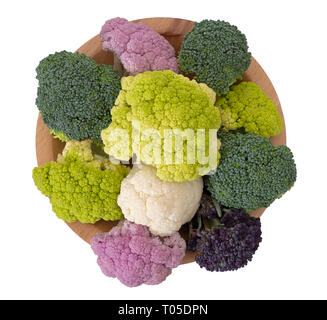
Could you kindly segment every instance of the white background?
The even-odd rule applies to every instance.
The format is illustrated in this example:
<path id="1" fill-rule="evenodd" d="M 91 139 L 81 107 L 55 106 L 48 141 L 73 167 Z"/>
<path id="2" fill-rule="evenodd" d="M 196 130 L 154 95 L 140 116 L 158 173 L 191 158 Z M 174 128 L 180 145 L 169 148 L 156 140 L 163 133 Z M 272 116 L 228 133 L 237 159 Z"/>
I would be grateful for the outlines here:
<path id="1" fill-rule="evenodd" d="M 0 31 L 1 35 L 0 70 L 1 171 L 0 176 L 0 299 L 16 298 L 111 299 L 281 299 L 327 298 L 327 262 L 326 157 L 327 103 L 326 30 L 327 30 L 325 1 L 228 1 L 182 0 L 148 1 L 137 0 L 127 1 L 66 1 L 0 1 Z M 298 180 L 294 188 L 280 200 L 276 201 L 263 215 L 263 241 L 252 263 L 242 270 L 228 273 L 211 273 L 201 269 L 194 263 L 178 267 L 161 285 L 132 288 L 124 287 L 118 280 L 104 277 L 96 263 L 96 257 L 88 246 L 52 213 L 49 200 L 40 193 L 33 184 L 31 172 L 36 163 L 34 138 L 38 112 L 35 103 L 37 84 L 35 77 L 35 69 L 39 61 L 50 53 L 66 49 L 72 51 L 98 33 L 104 21 L 117 16 L 131 19 L 161 16 L 176 17 L 199 21 L 206 18 L 226 20 L 238 26 L 247 36 L 251 52 L 264 68 L 275 86 L 283 108 L 287 129 L 287 142 L 295 154 L 298 171 Z"/>

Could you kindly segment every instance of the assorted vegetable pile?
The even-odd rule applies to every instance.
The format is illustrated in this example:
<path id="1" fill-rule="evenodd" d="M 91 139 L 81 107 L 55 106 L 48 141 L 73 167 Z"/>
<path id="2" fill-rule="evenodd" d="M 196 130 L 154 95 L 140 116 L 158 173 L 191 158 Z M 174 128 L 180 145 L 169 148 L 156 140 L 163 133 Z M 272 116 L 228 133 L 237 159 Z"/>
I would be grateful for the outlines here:
<path id="1" fill-rule="evenodd" d="M 162 36 L 144 24 L 130 22 L 122 18 L 109 19 L 103 26 L 100 35 L 103 50 L 114 53 L 114 66 L 101 65 L 83 54 L 63 51 L 52 54 L 42 60 L 36 70 L 39 84 L 36 103 L 45 124 L 53 136 L 66 143 L 57 160 L 33 169 L 33 179 L 38 189 L 49 198 L 56 216 L 69 223 L 76 222 L 93 224 L 100 220 L 120 222 L 108 232 L 94 235 L 90 242 L 101 269 L 106 276 L 118 278 L 123 284 L 132 287 L 144 284 L 160 284 L 192 251 L 199 266 L 207 270 L 220 272 L 236 270 L 245 266 L 252 259 L 262 240 L 260 219 L 252 216 L 253 211 L 263 207 L 267 208 L 290 189 L 296 181 L 296 167 L 291 150 L 285 145 L 274 146 L 268 138 L 280 134 L 283 129 L 283 122 L 276 105 L 256 83 L 242 81 L 242 74 L 250 67 L 251 57 L 246 38 L 237 28 L 224 21 L 205 20 L 195 24 L 192 30 L 186 34 L 179 52 Z"/>

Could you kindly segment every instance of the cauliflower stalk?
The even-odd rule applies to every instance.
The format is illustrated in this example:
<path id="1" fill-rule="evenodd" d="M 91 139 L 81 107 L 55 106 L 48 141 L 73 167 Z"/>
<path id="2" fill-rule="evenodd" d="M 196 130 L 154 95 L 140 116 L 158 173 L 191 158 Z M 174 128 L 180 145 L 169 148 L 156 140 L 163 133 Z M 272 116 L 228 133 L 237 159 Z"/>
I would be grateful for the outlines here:
<path id="1" fill-rule="evenodd" d="M 148 226 L 151 232 L 156 235 L 163 236 L 168 236 L 178 231 L 183 224 L 191 220 L 199 207 L 203 189 L 203 182 L 202 178 L 191 181 L 186 181 L 181 183 L 175 182 L 166 182 L 159 179 L 156 175 L 156 169 L 151 166 L 141 165 L 143 166 L 134 165 L 130 173 L 123 181 L 121 185 L 121 191 L 118 197 L 118 204 L 127 220 L 140 224 Z"/>
<path id="2" fill-rule="evenodd" d="M 58 155 L 57 162 L 51 162 L 47 163 L 41 167 L 34 168 L 33 173 L 33 178 L 37 187 L 45 196 L 49 197 L 53 210 L 59 218 L 67 222 L 72 222 L 79 221 L 83 223 L 94 223 L 100 219 L 109 220 L 118 220 L 123 218 L 121 210 L 117 204 L 117 197 L 120 191 L 120 185 L 122 180 L 129 173 L 129 168 L 121 165 L 113 165 L 109 160 L 92 154 L 91 140 L 77 141 L 72 141 L 67 142 L 62 154 Z"/>
<path id="3" fill-rule="evenodd" d="M 95 235 L 91 240 L 91 246 L 94 252 L 98 257 L 98 264 L 105 275 L 109 277 L 116 277 L 124 284 L 130 287 L 134 287 L 143 284 L 153 285 L 158 284 L 165 280 L 167 276 L 171 274 L 173 268 L 177 267 L 181 262 L 185 254 L 186 246 L 185 240 L 177 233 L 165 238 L 160 238 L 151 234 L 146 226 L 139 225 L 125 220 L 117 226 L 111 229 L 108 233 Z"/>
<path id="4" fill-rule="evenodd" d="M 283 126 L 283 122 L 279 114 L 276 106 L 261 88 L 252 82 L 242 82 L 233 86 L 232 86 L 230 91 L 224 96 L 219 97 L 217 100 L 216 105 L 221 110 L 222 128 L 225 130 L 234 130 L 242 128 L 247 132 L 251 132 L 257 134 L 267 137 L 278 135 L 281 131 Z"/>
<path id="5" fill-rule="evenodd" d="M 108 128 L 102 131 L 101 136 L 105 146 L 104 151 L 118 160 L 128 160 L 135 154 L 138 161 L 155 166 L 159 178 L 166 181 L 177 181 L 194 180 L 214 170 L 218 165 L 220 143 L 216 135 L 221 123 L 219 108 L 214 107 L 215 93 L 204 84 L 199 84 L 171 71 L 154 71 L 140 74 L 134 77 L 128 77 L 122 78 L 122 89 L 112 110 L 112 122 Z"/>

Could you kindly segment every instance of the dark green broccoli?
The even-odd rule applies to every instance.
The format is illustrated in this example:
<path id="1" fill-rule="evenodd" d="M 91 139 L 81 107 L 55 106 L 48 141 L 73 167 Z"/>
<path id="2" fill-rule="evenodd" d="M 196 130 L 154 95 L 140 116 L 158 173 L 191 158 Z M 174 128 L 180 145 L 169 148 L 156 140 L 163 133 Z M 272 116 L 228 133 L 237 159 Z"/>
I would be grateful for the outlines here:
<path id="1" fill-rule="evenodd" d="M 204 82 L 218 94 L 223 94 L 227 92 L 230 85 L 240 78 L 243 72 L 247 70 L 251 62 L 251 53 L 249 52 L 246 37 L 237 28 L 224 21 L 204 20 L 199 23 L 195 23 L 192 31 L 186 34 L 178 58 L 179 66 L 182 71 L 188 74 L 193 74 L 195 79 L 199 82 Z"/>
<path id="2" fill-rule="evenodd" d="M 275 199 L 279 198 L 292 187 L 296 179 L 296 167 L 291 150 L 285 146 L 274 147 L 268 138 L 250 133 L 233 132 L 219 132 L 218 136 L 222 144 L 220 151 L 221 155 L 220 165 L 214 173 L 206 177 L 205 183 L 213 198 L 220 202 L 224 206 L 232 208 L 254 210 L 261 207 L 268 207 Z"/>
<path id="3" fill-rule="evenodd" d="M 101 142 L 100 134 L 102 129 L 107 128 L 111 121 L 110 111 L 121 88 L 120 82 L 121 76 L 109 66 L 97 64 L 93 59 L 82 54 L 63 51 L 50 55 L 42 60 L 36 70 L 39 83 L 37 94 L 36 104 L 42 116 L 44 123 L 54 132 L 58 132 L 66 138 L 77 140 L 91 139 L 98 142 Z"/>

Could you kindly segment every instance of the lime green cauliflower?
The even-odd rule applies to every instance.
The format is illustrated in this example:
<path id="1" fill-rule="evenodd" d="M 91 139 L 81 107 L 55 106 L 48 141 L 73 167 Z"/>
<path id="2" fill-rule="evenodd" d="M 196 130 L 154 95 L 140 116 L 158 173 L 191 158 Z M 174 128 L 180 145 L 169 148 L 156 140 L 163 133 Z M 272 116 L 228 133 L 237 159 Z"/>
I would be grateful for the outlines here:
<path id="1" fill-rule="evenodd" d="M 121 210 L 117 204 L 117 198 L 120 191 L 121 181 L 129 174 L 129 168 L 122 165 L 114 165 L 107 159 L 101 156 L 94 155 L 91 148 L 91 140 L 77 141 L 72 140 L 67 142 L 62 154 L 59 154 L 57 162 L 50 162 L 40 167 L 33 168 L 33 178 L 37 187 L 45 196 L 49 197 L 53 210 L 59 218 L 67 222 L 72 222 L 79 221 L 83 223 L 94 223 L 100 219 L 107 220 L 120 220 L 123 216 Z"/>
<path id="2" fill-rule="evenodd" d="M 252 82 L 242 82 L 233 86 L 226 95 L 219 97 L 216 102 L 216 106 L 221 110 L 222 129 L 226 130 L 234 130 L 242 128 L 247 132 L 250 132 L 261 135 L 265 137 L 269 137 L 277 135 L 282 131 L 283 123 L 276 106 L 259 86 Z"/>
<path id="3" fill-rule="evenodd" d="M 204 84 L 200 84 L 174 72 L 166 70 L 167 71 L 150 71 L 134 76 L 124 77 L 121 82 L 122 88 L 111 111 L 112 122 L 107 129 L 102 130 L 101 137 L 105 146 L 104 151 L 115 159 L 128 161 L 135 154 L 138 161 L 157 167 L 157 175 L 161 180 L 181 182 L 187 180 L 194 180 L 214 169 L 218 166 L 220 142 L 217 138 L 216 133 L 221 126 L 220 110 L 214 106 L 215 94 L 211 89 Z M 209 147 L 211 154 L 210 160 L 206 161 L 205 156 L 209 156 Z M 202 129 L 202 133 L 198 133 L 197 129 Z M 177 144 L 176 141 L 183 141 Z"/>

